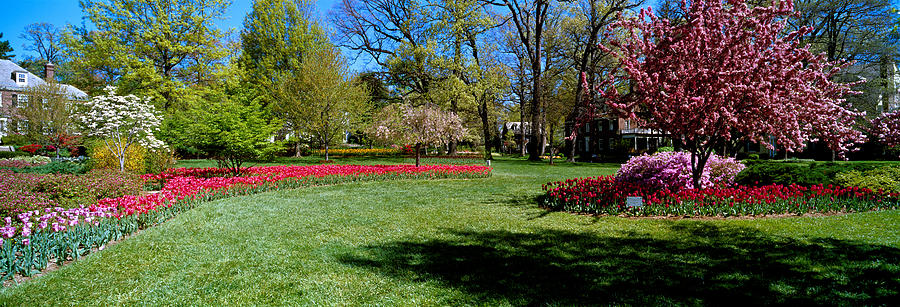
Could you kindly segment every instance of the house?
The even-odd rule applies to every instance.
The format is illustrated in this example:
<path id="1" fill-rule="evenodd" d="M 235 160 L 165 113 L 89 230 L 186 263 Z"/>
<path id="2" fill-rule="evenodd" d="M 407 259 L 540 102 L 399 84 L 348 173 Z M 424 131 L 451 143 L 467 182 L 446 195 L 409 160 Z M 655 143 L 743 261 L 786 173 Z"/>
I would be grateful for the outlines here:
<path id="1" fill-rule="evenodd" d="M 23 130 L 27 125 L 27 121 L 17 117 L 12 113 L 16 108 L 23 107 L 28 103 L 29 97 L 24 93 L 28 87 L 45 85 L 48 83 L 39 77 L 27 71 L 12 61 L 0 59 L 0 137 L 19 132 Z M 83 101 L 89 99 L 87 94 L 71 85 L 59 84 L 60 89 L 64 91 L 65 96 L 69 99 L 75 101 Z M 55 66 L 51 63 L 45 64 L 45 74 L 51 81 L 55 75 Z"/>
<path id="2" fill-rule="evenodd" d="M 498 128 L 501 136 L 502 136 L 501 150 L 502 152 L 511 153 L 519 152 L 523 146 L 527 146 L 527 144 L 530 140 L 531 126 L 529 122 L 507 122 L 505 123 L 501 123 Z M 521 144 L 523 133 L 524 131 L 524 144 Z"/>
<path id="3" fill-rule="evenodd" d="M 615 159 L 644 152 L 651 152 L 662 146 L 670 146 L 670 141 L 662 131 L 645 128 L 638 125 L 634 120 L 616 117 L 596 118 L 578 127 L 578 135 L 576 146 L 576 155 L 580 156 L 580 160 L 600 160 L 609 158 Z"/>

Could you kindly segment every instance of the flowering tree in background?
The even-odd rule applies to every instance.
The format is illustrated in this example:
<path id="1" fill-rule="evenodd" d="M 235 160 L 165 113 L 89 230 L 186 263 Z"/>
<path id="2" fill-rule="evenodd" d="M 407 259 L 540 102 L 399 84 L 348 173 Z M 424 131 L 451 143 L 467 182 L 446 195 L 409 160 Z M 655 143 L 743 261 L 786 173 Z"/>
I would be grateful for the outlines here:
<path id="1" fill-rule="evenodd" d="M 682 0 L 682 8 L 688 13 L 687 21 L 676 25 L 667 20 L 656 17 L 650 9 L 642 10 L 638 17 L 621 19 L 610 27 L 606 36 L 612 48 L 599 45 L 606 52 L 611 52 L 620 61 L 625 81 L 603 80 L 597 88 L 601 98 L 611 111 L 636 119 L 647 128 L 663 130 L 682 143 L 691 154 L 692 181 L 695 187 L 700 187 L 704 167 L 716 148 L 737 145 L 747 140 L 773 147 L 768 140 L 771 136 L 788 151 L 802 149 L 808 141 L 825 141 L 831 149 L 841 154 L 865 137 L 851 126 L 863 114 L 849 109 L 842 97 L 850 92 L 851 84 L 832 83 L 831 78 L 845 66 L 832 63 L 800 46 L 798 40 L 808 29 L 782 35 L 787 18 L 793 16 L 793 2 L 785 0 L 771 6 L 750 7 L 742 1 L 697 0 L 688 5 Z M 621 94 L 614 84 L 630 84 L 629 93 Z M 597 110 L 601 105 L 591 103 L 591 110 Z"/>
<path id="2" fill-rule="evenodd" d="M 879 138 L 881 142 L 888 146 L 900 146 L 900 109 L 891 113 L 885 113 L 873 120 L 872 125 L 872 133 Z"/>
<path id="3" fill-rule="evenodd" d="M 120 171 L 125 171 L 126 152 L 135 142 L 146 148 L 164 148 L 165 144 L 154 136 L 160 125 L 162 119 L 156 115 L 156 111 L 149 98 L 140 98 L 134 95 L 120 96 L 116 95 L 116 88 L 108 85 L 104 90 L 109 94 L 97 96 L 83 105 L 84 109 L 80 114 L 76 115 L 76 119 L 82 123 L 88 135 L 102 137 L 107 147 L 119 161 Z"/>
<path id="4" fill-rule="evenodd" d="M 446 145 L 453 141 L 460 141 L 465 134 L 465 129 L 459 116 L 451 112 L 444 111 L 432 105 L 427 105 L 416 107 L 395 104 L 387 106 L 374 116 L 370 133 L 378 140 L 389 143 L 415 144 L 416 166 L 420 166 L 421 145 Z"/>

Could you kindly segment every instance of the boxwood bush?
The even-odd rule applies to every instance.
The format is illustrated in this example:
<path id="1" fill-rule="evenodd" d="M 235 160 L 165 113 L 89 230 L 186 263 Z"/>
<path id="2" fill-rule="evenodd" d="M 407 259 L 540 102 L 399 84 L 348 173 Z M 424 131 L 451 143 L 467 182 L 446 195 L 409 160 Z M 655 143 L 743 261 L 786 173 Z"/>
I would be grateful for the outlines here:
<path id="1" fill-rule="evenodd" d="M 788 163 L 775 161 L 753 160 L 745 160 L 744 163 L 747 164 L 747 168 L 737 175 L 736 180 L 739 184 L 748 185 L 757 185 L 780 184 L 786 185 L 795 184 L 806 186 L 821 184 L 825 185 L 832 184 L 842 184 L 835 179 L 838 174 L 853 171 L 863 172 L 883 167 L 883 163 Z"/>
<path id="2" fill-rule="evenodd" d="M 840 173 L 836 175 L 835 182 L 840 185 L 845 186 L 853 186 L 867 188 L 875 191 L 882 190 L 896 193 L 900 193 L 900 166 L 887 166 L 864 171 L 852 170 Z"/>

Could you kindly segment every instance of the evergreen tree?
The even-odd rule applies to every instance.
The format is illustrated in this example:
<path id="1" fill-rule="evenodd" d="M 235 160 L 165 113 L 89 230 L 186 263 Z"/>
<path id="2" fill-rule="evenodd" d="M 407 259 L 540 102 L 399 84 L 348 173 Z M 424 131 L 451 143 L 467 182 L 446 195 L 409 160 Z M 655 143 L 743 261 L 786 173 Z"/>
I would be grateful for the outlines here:
<path id="1" fill-rule="evenodd" d="M 16 56 L 10 54 L 14 51 L 10 44 L 8 40 L 0 40 L 0 59 L 3 59 L 10 60 Z M 0 33 L 0 39 L 2 39 L 4 33 Z"/>

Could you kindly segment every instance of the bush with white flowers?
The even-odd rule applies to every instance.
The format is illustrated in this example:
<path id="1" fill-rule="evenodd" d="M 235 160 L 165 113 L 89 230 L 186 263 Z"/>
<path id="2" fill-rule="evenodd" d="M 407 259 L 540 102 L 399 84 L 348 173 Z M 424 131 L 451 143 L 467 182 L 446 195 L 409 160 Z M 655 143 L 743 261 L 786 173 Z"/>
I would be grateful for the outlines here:
<path id="1" fill-rule="evenodd" d="M 150 97 L 140 98 L 134 95 L 120 96 L 116 95 L 116 87 L 107 86 L 104 90 L 109 94 L 97 96 L 84 104 L 84 111 L 75 115 L 77 121 L 82 123 L 88 135 L 102 137 L 107 147 L 119 161 L 120 170 L 124 172 L 127 151 L 129 147 L 136 143 L 146 148 L 165 148 L 165 144 L 155 137 L 154 133 L 158 131 L 162 118 L 156 112 L 155 108 L 150 102 Z"/>

